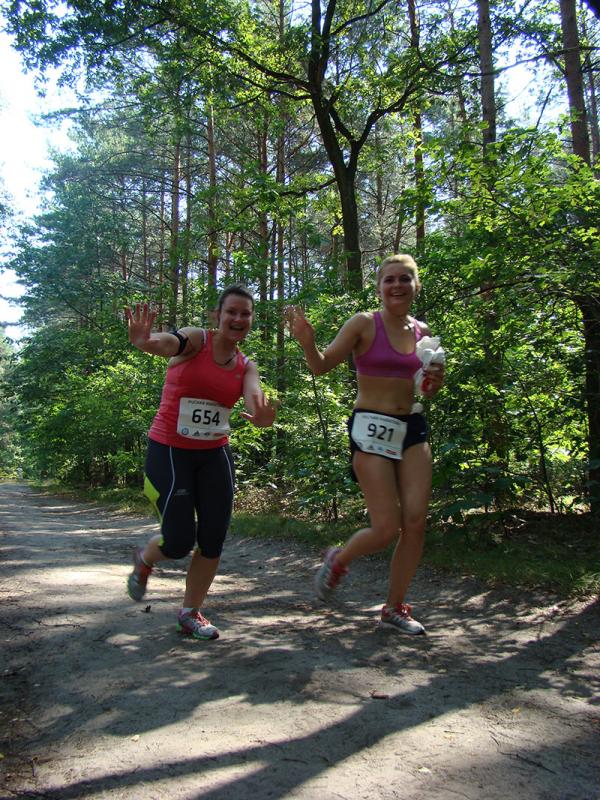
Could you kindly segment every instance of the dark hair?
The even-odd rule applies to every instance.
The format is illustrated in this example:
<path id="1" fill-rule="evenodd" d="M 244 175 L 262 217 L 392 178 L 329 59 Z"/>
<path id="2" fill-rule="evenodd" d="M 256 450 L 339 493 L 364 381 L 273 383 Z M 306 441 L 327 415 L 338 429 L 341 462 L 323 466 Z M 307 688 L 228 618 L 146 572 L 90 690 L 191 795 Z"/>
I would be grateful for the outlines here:
<path id="1" fill-rule="evenodd" d="M 247 288 L 241 284 L 234 284 L 224 289 L 219 297 L 217 310 L 220 312 L 227 297 L 231 295 L 235 295 L 243 297 L 251 301 L 252 309 L 254 309 L 254 298 Z"/>

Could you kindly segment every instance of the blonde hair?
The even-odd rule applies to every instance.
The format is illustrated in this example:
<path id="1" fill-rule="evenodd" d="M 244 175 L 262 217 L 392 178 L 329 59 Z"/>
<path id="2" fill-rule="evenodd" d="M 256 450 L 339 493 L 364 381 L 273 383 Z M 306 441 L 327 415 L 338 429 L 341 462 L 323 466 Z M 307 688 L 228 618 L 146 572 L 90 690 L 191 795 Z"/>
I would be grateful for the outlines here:
<path id="1" fill-rule="evenodd" d="M 407 254 L 394 254 L 385 258 L 377 270 L 376 275 L 376 285 L 378 289 L 379 287 L 382 275 L 385 268 L 391 264 L 397 264 L 405 268 L 412 273 L 415 280 L 417 290 L 421 289 L 421 285 L 418 272 L 418 267 L 413 257 Z"/>

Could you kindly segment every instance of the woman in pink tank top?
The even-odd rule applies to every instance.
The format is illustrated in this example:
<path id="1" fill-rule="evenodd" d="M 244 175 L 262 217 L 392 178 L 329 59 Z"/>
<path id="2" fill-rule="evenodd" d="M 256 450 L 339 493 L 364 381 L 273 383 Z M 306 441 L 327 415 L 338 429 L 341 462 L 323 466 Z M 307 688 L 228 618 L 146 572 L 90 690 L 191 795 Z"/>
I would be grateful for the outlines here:
<path id="1" fill-rule="evenodd" d="M 364 495 L 371 525 L 356 532 L 342 548 L 331 548 L 315 578 L 316 593 L 322 601 L 328 601 L 355 558 L 386 549 L 392 543 L 396 543 L 392 558 L 387 599 L 381 611 L 381 625 L 412 634 L 425 634 L 425 627 L 412 617 L 412 608 L 406 601 L 407 591 L 421 559 L 431 487 L 432 468 L 426 421 L 422 413 L 412 413 L 415 397 L 415 375 L 423 365 L 416 353 L 417 342 L 430 331 L 428 327 L 408 314 L 420 286 L 417 265 L 410 255 L 398 254 L 385 259 L 377 272 L 377 294 L 381 302 L 381 311 L 357 313 L 345 323 L 331 344 L 322 352 L 316 347 L 314 330 L 300 309 L 292 307 L 286 312 L 291 332 L 301 345 L 309 368 L 317 375 L 326 373 L 353 355 L 357 370 L 358 392 L 353 411 L 348 423 L 353 477 L 357 480 Z M 425 369 L 424 395 L 431 398 L 441 388 L 444 378 L 443 365 Z"/>
<path id="2" fill-rule="evenodd" d="M 160 533 L 150 538 L 145 546 L 134 551 L 134 565 L 127 582 L 127 592 L 134 601 L 141 602 L 146 592 L 148 579 L 156 562 L 183 558 L 193 551 L 187 574 L 183 603 L 177 617 L 177 630 L 196 639 L 217 639 L 220 631 L 202 614 L 202 607 L 217 570 L 232 511 L 234 487 L 234 466 L 228 440 L 230 411 L 242 396 L 247 410 L 240 415 L 258 427 L 271 426 L 275 418 L 276 406 L 267 399 L 262 391 L 256 365 L 242 354 L 238 347 L 250 330 L 253 318 L 254 300 L 244 287 L 237 285 L 224 290 L 219 300 L 216 331 L 188 326 L 174 333 L 152 332 L 156 314 L 145 305 L 126 309 L 130 343 L 144 352 L 169 359 L 160 405 L 149 432 L 145 469 L 144 490 L 159 517 Z"/>

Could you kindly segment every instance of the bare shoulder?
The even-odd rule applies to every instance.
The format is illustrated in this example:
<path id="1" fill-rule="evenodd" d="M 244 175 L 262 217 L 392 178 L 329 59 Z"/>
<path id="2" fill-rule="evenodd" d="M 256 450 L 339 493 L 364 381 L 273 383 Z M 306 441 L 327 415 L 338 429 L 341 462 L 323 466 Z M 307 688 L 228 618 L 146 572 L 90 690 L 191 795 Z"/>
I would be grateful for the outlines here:
<path id="1" fill-rule="evenodd" d="M 431 334 L 429 327 L 425 322 L 417 320 L 416 318 L 412 318 L 413 322 L 420 330 L 422 335 L 430 336 Z"/>
<path id="2" fill-rule="evenodd" d="M 187 337 L 189 341 L 194 353 L 200 352 L 206 340 L 206 332 L 203 328 L 197 327 L 187 326 L 177 329 L 179 333 Z"/>
<path id="3" fill-rule="evenodd" d="M 352 347 L 360 340 L 365 338 L 373 328 L 373 314 L 370 312 L 359 312 L 350 317 L 343 325 L 339 332 L 338 336 L 345 341 L 352 340 Z"/>
<path id="4" fill-rule="evenodd" d="M 355 355 L 360 355 L 370 346 L 375 334 L 374 312 L 359 312 L 349 319 L 346 324 L 349 335 L 348 340 Z"/>
<path id="5" fill-rule="evenodd" d="M 176 331 L 182 336 L 187 337 L 187 341 L 183 350 L 180 354 L 174 356 L 169 359 L 168 366 L 171 367 L 188 360 L 199 353 L 202 349 L 206 341 L 206 331 L 198 327 L 187 326 L 180 328 Z"/>
<path id="6" fill-rule="evenodd" d="M 356 330 L 361 332 L 369 328 L 374 318 L 374 312 L 358 312 L 349 319 L 346 324 Z"/>

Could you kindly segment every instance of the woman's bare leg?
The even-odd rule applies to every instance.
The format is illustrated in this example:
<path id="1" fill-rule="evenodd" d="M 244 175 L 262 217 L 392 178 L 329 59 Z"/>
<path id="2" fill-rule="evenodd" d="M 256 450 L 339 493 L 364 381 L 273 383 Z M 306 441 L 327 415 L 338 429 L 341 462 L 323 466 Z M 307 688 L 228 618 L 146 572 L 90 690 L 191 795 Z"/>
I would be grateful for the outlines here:
<path id="1" fill-rule="evenodd" d="M 403 459 L 397 466 L 398 491 L 400 498 L 402 532 L 391 561 L 389 591 L 386 605 L 393 606 L 404 602 L 408 588 L 420 562 L 422 555 L 428 508 L 431 492 L 431 479 L 432 471 L 430 446 L 426 443 L 411 446 L 404 452 Z"/>
<path id="2" fill-rule="evenodd" d="M 168 560 L 164 555 L 160 549 L 159 544 L 162 539 L 162 534 L 157 534 L 148 541 L 143 550 L 142 555 L 143 560 L 147 566 L 153 566 L 156 562 L 161 561 Z"/>
<path id="3" fill-rule="evenodd" d="M 210 559 L 201 555 L 198 549 L 194 549 L 191 561 L 186 578 L 186 588 L 184 597 L 183 606 L 189 608 L 201 608 L 216 574 L 220 560 L 218 557 Z"/>
<path id="4" fill-rule="evenodd" d="M 380 457 L 360 452 L 354 453 L 353 466 L 366 502 L 370 520 L 370 527 L 358 531 L 351 537 L 343 548 L 336 553 L 336 562 L 346 568 L 355 558 L 383 550 L 396 540 L 399 534 L 401 518 L 398 498 L 397 479 L 394 462 Z"/>

